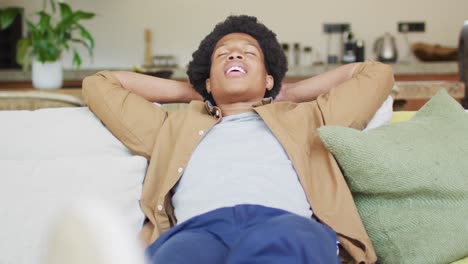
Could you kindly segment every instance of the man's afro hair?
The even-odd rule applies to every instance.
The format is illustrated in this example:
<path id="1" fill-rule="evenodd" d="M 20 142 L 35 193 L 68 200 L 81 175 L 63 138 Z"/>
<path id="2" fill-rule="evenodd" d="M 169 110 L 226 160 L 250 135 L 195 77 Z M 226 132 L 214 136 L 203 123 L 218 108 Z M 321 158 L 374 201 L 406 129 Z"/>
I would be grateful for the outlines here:
<path id="1" fill-rule="evenodd" d="M 276 34 L 261 23 L 257 21 L 256 17 L 244 15 L 238 16 L 230 16 L 224 21 L 216 25 L 213 31 L 202 40 L 197 50 L 192 55 L 192 61 L 189 63 L 187 72 L 190 82 L 194 88 L 204 99 L 209 101 L 215 105 L 215 102 L 210 94 L 206 90 L 206 81 L 210 76 L 211 60 L 211 56 L 218 41 L 227 34 L 234 33 L 244 33 L 249 35 L 256 39 L 262 49 L 264 56 L 264 61 L 267 73 L 273 77 L 274 81 L 274 85 L 272 89 L 266 92 L 264 97 L 270 97 L 275 98 L 279 92 L 281 87 L 281 83 L 287 70 L 287 61 L 284 53 L 276 37 Z"/>

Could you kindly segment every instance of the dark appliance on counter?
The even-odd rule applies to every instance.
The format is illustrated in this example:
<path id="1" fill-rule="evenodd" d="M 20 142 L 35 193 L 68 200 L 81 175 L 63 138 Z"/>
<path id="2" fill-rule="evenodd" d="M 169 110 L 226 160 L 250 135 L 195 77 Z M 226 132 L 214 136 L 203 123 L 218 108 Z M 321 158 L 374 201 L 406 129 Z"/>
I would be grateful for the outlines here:
<path id="1" fill-rule="evenodd" d="M 22 8 L 20 13 L 15 19 L 11 26 L 4 30 L 0 30 L 0 69 L 10 69 L 21 68 L 21 66 L 16 63 L 16 45 L 19 40 L 22 36 L 23 15 Z"/>
<path id="2" fill-rule="evenodd" d="M 343 55 L 340 62 L 344 63 L 351 63 L 356 62 L 356 41 L 355 41 L 353 33 L 350 31 L 348 31 L 344 33 L 344 37 L 345 41 L 344 40 Z"/>
<path id="3" fill-rule="evenodd" d="M 468 98 L 467 94 L 468 84 L 468 21 L 465 21 L 465 22 L 462 28 L 459 39 L 458 53 L 459 75 L 460 79 L 465 85 L 465 96 L 462 100 L 462 104 L 465 109 L 467 109 L 468 107 Z"/>
<path id="4" fill-rule="evenodd" d="M 344 33 L 345 42 L 344 40 L 342 63 L 344 63 L 363 62 L 365 59 L 364 41 L 361 39 L 355 39 L 353 34 L 350 30 Z"/>
<path id="5" fill-rule="evenodd" d="M 344 32 L 350 32 L 351 28 L 349 23 L 324 23 L 323 26 L 323 31 L 327 36 L 327 64 L 336 64 L 340 63 L 343 57 L 344 47 Z"/>
<path id="6" fill-rule="evenodd" d="M 356 58 L 356 62 L 364 62 L 365 60 L 365 48 L 364 41 L 360 39 L 359 38 L 356 42 L 355 52 Z"/>

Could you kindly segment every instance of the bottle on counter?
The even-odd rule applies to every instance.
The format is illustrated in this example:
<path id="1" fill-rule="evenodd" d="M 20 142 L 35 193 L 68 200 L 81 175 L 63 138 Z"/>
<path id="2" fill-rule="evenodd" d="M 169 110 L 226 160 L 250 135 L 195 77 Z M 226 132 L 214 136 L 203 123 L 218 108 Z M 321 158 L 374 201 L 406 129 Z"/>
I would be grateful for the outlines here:
<path id="1" fill-rule="evenodd" d="M 308 46 L 307 46 L 303 48 L 303 51 L 301 61 L 301 66 L 311 66 L 313 62 L 312 51 L 312 47 Z"/>
<path id="2" fill-rule="evenodd" d="M 365 60 L 365 48 L 364 41 L 360 39 L 356 41 L 355 53 L 356 57 L 356 62 L 364 62 Z"/>
<path id="3" fill-rule="evenodd" d="M 142 64 L 146 67 L 151 67 L 155 65 L 153 65 L 152 56 L 153 56 L 152 49 L 152 33 L 150 29 L 145 29 L 144 34 L 145 45 L 144 56 L 144 64 Z"/>
<path id="4" fill-rule="evenodd" d="M 356 62 L 356 43 L 354 39 L 353 33 L 350 31 L 348 31 L 344 33 L 345 38 L 343 55 L 342 59 L 342 63 L 351 63 Z"/>
<path id="5" fill-rule="evenodd" d="M 294 43 L 293 56 L 294 54 L 294 66 L 298 66 L 300 65 L 300 61 L 301 53 L 300 44 L 298 43 Z"/>
<path id="6" fill-rule="evenodd" d="M 289 65 L 290 65 L 292 61 L 291 60 L 290 55 L 289 44 L 287 43 L 282 43 L 281 45 L 286 58 Z"/>

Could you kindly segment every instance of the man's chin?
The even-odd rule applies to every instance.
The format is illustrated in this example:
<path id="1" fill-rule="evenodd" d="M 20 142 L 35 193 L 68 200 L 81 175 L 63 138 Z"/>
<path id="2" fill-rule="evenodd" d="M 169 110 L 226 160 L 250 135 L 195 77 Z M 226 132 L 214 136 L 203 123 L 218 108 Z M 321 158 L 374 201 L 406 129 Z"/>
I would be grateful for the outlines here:
<path id="1" fill-rule="evenodd" d="M 221 86 L 219 90 L 222 91 L 224 91 L 226 93 L 234 93 L 232 94 L 239 93 L 243 93 L 249 90 L 250 86 L 248 82 L 242 81 L 239 80 L 239 81 L 226 82 L 225 85 Z"/>

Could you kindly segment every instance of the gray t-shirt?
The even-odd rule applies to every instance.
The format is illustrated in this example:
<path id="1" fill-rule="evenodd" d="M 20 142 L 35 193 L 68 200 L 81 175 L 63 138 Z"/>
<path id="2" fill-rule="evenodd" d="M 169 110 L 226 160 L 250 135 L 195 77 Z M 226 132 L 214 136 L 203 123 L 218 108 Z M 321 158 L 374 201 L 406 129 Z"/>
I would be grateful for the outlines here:
<path id="1" fill-rule="evenodd" d="M 284 149 L 258 114 L 250 112 L 225 117 L 206 134 L 193 153 L 183 175 L 176 186 L 172 200 L 178 224 L 192 217 L 223 207 L 228 207 L 243 204 L 253 204 L 282 209 L 308 218 L 312 217 L 312 209 L 308 202 L 295 170 Z"/>

